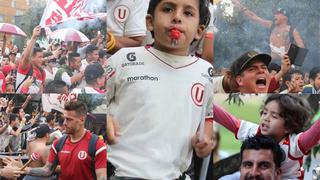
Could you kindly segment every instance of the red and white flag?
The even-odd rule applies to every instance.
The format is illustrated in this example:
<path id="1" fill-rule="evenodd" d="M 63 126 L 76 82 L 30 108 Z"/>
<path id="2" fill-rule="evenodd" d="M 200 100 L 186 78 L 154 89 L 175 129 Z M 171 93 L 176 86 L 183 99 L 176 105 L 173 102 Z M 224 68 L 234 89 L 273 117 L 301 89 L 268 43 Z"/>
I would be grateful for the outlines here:
<path id="1" fill-rule="evenodd" d="M 40 24 L 41 27 L 49 26 L 58 24 L 67 20 L 77 19 L 80 20 L 94 19 L 94 15 L 85 11 L 85 7 L 87 3 L 87 0 L 49 0 L 43 14 Z"/>

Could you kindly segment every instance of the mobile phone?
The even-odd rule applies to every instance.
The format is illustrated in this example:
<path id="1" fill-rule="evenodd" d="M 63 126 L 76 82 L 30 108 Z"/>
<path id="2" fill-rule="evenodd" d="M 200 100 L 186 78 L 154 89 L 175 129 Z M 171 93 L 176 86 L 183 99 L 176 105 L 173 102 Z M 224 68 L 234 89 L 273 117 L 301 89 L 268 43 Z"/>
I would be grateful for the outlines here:
<path id="1" fill-rule="evenodd" d="M 291 64 L 294 64 L 298 51 L 299 47 L 296 45 L 292 43 L 289 48 L 288 53 L 288 54 Z"/>

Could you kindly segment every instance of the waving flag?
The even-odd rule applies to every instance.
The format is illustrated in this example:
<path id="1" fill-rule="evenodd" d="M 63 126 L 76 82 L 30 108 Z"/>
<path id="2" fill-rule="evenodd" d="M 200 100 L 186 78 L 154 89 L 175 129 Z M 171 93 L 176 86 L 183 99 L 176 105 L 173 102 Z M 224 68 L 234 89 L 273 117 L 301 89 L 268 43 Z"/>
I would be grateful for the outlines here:
<path id="1" fill-rule="evenodd" d="M 55 25 L 64 21 L 69 20 L 75 19 L 82 20 L 93 19 L 95 18 L 93 14 L 86 12 L 85 9 L 84 9 L 87 3 L 87 0 L 49 0 L 44 11 L 40 24 L 43 27 L 48 26 Z"/>

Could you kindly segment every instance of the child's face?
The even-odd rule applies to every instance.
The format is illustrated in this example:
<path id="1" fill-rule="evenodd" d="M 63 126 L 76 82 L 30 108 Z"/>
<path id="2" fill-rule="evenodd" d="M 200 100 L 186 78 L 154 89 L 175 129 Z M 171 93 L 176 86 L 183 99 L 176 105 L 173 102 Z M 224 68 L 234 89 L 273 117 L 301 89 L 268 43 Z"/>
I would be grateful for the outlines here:
<path id="1" fill-rule="evenodd" d="M 264 135 L 270 135 L 276 138 L 276 140 L 280 141 L 289 131 L 285 128 L 284 123 L 285 123 L 284 119 L 280 116 L 280 109 L 279 104 L 275 101 L 270 101 L 264 108 L 261 115 L 260 120 L 260 125 L 261 133 Z"/>
<path id="2" fill-rule="evenodd" d="M 318 90 L 319 88 L 320 90 L 320 72 L 318 73 L 317 74 L 314 81 L 314 88 Z"/>
<path id="3" fill-rule="evenodd" d="M 155 42 L 154 47 L 165 52 L 177 55 L 187 55 L 188 50 L 190 45 L 193 39 L 199 39 L 201 36 L 205 26 L 199 25 L 200 16 L 199 18 L 199 0 L 190 0 L 186 1 L 178 0 L 162 0 L 157 6 L 154 13 L 154 16 L 149 15 L 146 17 L 148 30 L 153 31 L 154 35 Z M 175 28 L 181 33 L 180 37 L 178 39 L 177 45 L 172 45 L 172 39 L 170 35 L 171 30 Z"/>

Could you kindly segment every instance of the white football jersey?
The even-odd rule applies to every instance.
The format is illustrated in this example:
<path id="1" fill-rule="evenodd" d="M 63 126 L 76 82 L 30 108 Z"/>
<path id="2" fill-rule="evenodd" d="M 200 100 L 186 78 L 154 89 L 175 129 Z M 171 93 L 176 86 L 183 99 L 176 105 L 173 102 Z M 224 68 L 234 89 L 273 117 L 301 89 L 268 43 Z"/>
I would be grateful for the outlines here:
<path id="1" fill-rule="evenodd" d="M 145 18 L 147 14 L 148 4 L 149 6 L 149 0 L 107 0 L 107 31 L 112 33 L 116 36 L 126 37 L 145 36 L 146 34 L 146 22 Z"/>
<path id="2" fill-rule="evenodd" d="M 206 119 L 212 119 L 213 94 L 212 85 L 212 65 L 205 61 L 196 57 L 188 56 L 178 56 L 164 53 L 153 48 L 141 47 L 134 48 L 123 48 L 108 59 L 109 64 L 107 68 L 107 104 L 108 112 L 119 122 L 121 135 L 117 144 L 111 145 L 108 154 L 108 159 L 116 168 L 116 176 L 137 177 L 145 179 L 176 179 L 190 166 L 192 155 L 191 137 L 195 135 L 200 123 L 202 110 Z"/>
<path id="3" fill-rule="evenodd" d="M 279 143 L 280 147 L 284 150 L 286 157 L 285 156 L 285 161 L 282 162 L 281 167 L 282 175 L 281 179 L 284 180 L 289 180 L 287 179 L 294 180 L 300 179 L 302 180 L 304 176 L 304 171 L 302 166 L 304 153 L 300 150 L 298 142 L 299 136 L 301 134 L 291 134 L 286 137 Z M 241 121 L 240 127 L 237 134 L 237 138 L 242 141 L 243 141 L 249 137 L 253 136 L 257 134 L 262 134 L 258 125 L 250 122 L 245 121 Z"/>

